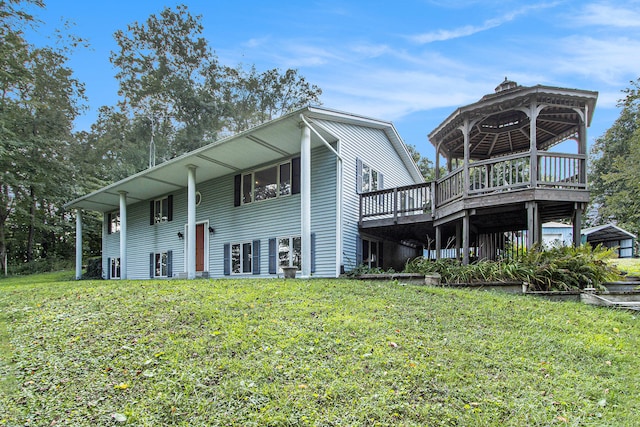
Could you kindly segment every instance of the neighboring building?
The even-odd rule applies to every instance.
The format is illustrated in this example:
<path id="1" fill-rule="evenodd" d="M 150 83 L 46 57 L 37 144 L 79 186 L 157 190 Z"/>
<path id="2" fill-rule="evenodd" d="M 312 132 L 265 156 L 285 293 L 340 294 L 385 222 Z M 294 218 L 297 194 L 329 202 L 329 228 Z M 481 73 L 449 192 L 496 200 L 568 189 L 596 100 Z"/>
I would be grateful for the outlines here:
<path id="1" fill-rule="evenodd" d="M 633 234 L 613 224 L 607 224 L 589 228 L 582 230 L 582 234 L 583 242 L 587 242 L 594 246 L 601 244 L 606 247 L 611 248 L 616 248 L 616 252 L 620 258 L 629 258 L 634 256 L 634 249 L 636 236 Z"/>
<path id="2" fill-rule="evenodd" d="M 571 224 L 567 224 L 556 222 L 547 222 L 542 225 L 542 238 L 544 247 L 548 248 L 562 246 L 569 246 L 573 245 L 573 227 Z"/>
<path id="3" fill-rule="evenodd" d="M 420 183 L 424 180 L 392 123 L 322 108 L 308 107 L 228 138 L 218 141 L 112 184 L 69 203 L 66 207 L 78 209 L 77 234 L 81 240 L 81 210 L 101 211 L 104 215 L 102 246 L 104 278 L 232 277 L 276 277 L 284 266 L 297 266 L 301 276 L 334 277 L 363 263 L 373 267 L 388 265 L 403 266 L 406 258 L 417 255 L 417 247 L 359 233 L 359 193 Z M 81 251 L 77 258 L 76 276 L 80 276 Z"/>

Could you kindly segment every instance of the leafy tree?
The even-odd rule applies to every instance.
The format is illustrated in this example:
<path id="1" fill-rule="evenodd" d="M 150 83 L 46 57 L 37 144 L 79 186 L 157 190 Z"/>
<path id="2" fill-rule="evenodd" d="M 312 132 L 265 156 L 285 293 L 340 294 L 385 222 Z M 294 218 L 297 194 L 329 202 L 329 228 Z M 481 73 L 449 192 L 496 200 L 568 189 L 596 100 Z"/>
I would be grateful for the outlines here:
<path id="1" fill-rule="evenodd" d="M 606 131 L 604 135 L 597 139 L 592 149 L 592 157 L 590 171 L 590 185 L 592 194 L 591 209 L 593 217 L 591 221 L 595 224 L 614 222 L 636 234 L 640 233 L 640 169 L 638 165 L 640 161 L 640 79 L 631 82 L 631 87 L 624 90 L 625 98 L 618 103 L 621 108 L 621 114 L 611 127 Z"/>
<path id="2" fill-rule="evenodd" d="M 406 146 L 411 156 L 418 167 L 422 175 L 427 182 L 435 180 L 436 175 L 435 172 L 436 170 L 433 162 L 426 157 L 421 156 L 417 149 L 414 145 L 408 144 Z M 441 168 L 440 172 L 440 176 L 444 176 L 446 172 L 445 168 Z"/>

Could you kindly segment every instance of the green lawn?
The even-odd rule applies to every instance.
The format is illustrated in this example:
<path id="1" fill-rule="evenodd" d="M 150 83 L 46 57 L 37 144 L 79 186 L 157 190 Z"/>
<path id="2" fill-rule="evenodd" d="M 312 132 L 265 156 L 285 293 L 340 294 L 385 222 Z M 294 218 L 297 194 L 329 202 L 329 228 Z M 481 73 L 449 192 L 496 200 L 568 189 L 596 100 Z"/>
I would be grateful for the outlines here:
<path id="1" fill-rule="evenodd" d="M 630 276 L 640 277 L 640 258 L 619 258 L 611 260 L 611 262 L 615 263 L 618 269 L 626 273 Z"/>
<path id="2" fill-rule="evenodd" d="M 399 283 L 334 280 L 63 281 L 69 274 L 0 280 L 0 426 L 92 426 L 96 425 L 269 426 L 372 426 L 376 425 L 455 426 L 640 426 L 640 322 L 636 313 L 504 294 L 403 285 Z"/>

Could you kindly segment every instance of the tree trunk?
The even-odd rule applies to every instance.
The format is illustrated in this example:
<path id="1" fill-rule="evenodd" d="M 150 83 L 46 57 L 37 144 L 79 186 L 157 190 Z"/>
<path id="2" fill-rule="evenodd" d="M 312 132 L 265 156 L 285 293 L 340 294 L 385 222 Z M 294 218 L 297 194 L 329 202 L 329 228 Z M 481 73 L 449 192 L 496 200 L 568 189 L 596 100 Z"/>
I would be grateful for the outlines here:
<path id="1" fill-rule="evenodd" d="M 30 198 L 29 219 L 30 217 L 28 236 L 27 248 L 26 259 L 27 262 L 32 262 L 34 259 L 35 231 L 36 213 L 36 203 L 35 192 L 33 186 L 30 186 Z"/>

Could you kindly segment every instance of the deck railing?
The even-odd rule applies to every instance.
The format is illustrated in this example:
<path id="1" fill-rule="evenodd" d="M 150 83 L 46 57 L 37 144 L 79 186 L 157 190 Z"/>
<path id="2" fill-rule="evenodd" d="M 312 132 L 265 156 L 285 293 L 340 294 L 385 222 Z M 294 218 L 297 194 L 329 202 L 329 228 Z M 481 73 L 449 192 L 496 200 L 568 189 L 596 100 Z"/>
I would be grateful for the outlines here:
<path id="1" fill-rule="evenodd" d="M 437 181 L 365 193 L 360 195 L 360 221 L 371 219 L 397 218 L 401 216 L 432 213 L 433 208 L 440 207 L 464 197 L 465 193 L 469 196 L 477 196 L 514 191 L 526 188 L 546 188 L 579 190 L 586 189 L 586 155 L 539 152 L 537 158 L 537 177 L 532 182 L 531 175 L 530 153 L 525 153 L 489 159 L 472 163 L 469 167 L 469 184 L 464 183 L 464 168 L 458 168 Z"/>
<path id="2" fill-rule="evenodd" d="M 392 217 L 396 219 L 400 216 L 423 214 L 430 214 L 432 210 L 432 183 L 422 183 L 413 185 L 381 190 L 365 193 L 360 195 L 360 219 L 376 219 Z"/>

